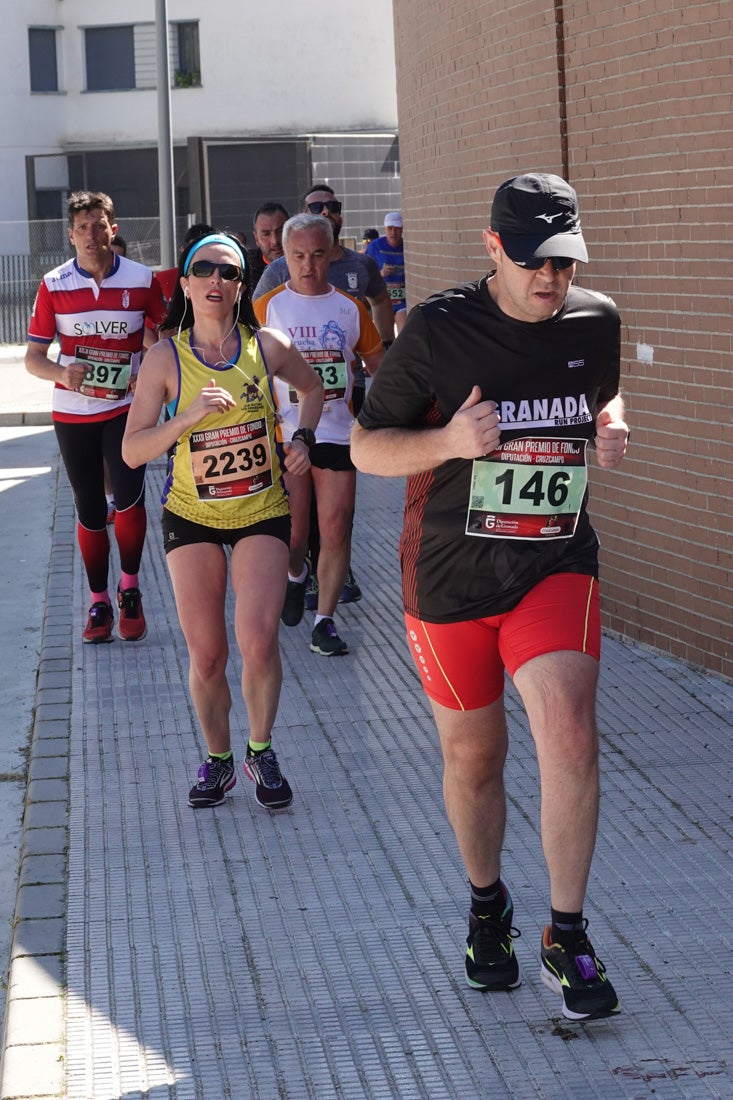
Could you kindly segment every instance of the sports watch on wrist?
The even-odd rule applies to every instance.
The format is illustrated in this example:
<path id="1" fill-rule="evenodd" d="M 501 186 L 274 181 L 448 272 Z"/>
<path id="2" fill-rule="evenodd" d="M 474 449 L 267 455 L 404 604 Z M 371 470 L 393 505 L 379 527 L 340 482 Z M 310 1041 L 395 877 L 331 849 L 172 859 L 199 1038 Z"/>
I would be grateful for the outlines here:
<path id="1" fill-rule="evenodd" d="M 293 432 L 292 439 L 293 441 L 299 439 L 305 443 L 309 450 L 315 446 L 316 442 L 316 436 L 314 431 L 309 428 L 298 428 Z"/>

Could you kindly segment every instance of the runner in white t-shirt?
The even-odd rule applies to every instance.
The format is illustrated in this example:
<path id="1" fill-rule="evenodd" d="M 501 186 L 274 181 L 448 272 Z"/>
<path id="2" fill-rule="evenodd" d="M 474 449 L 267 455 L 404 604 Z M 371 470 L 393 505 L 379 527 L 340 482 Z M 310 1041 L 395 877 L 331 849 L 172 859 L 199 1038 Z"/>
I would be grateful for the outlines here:
<path id="1" fill-rule="evenodd" d="M 353 368 L 357 353 L 370 373 L 376 372 L 383 355 L 382 341 L 364 305 L 329 283 L 327 278 L 333 236 L 327 222 L 317 215 L 299 214 L 285 222 L 283 242 L 291 279 L 253 302 L 259 322 L 284 332 L 321 376 L 325 390 L 324 408 L 314 436 L 298 429 L 297 395 L 283 382 L 276 379 L 275 385 L 284 442 L 296 437 L 305 438 L 310 447 L 311 469 L 303 476 L 286 475 L 292 518 L 288 588 L 281 618 L 286 625 L 297 625 L 303 616 L 308 574 L 306 561 L 311 495 L 315 495 L 322 544 L 318 562 L 318 604 L 310 650 L 325 656 L 346 654 L 348 647 L 339 636 L 333 618 L 349 565 L 352 517 L 354 512 L 356 476 L 348 448 L 353 418 Z"/>

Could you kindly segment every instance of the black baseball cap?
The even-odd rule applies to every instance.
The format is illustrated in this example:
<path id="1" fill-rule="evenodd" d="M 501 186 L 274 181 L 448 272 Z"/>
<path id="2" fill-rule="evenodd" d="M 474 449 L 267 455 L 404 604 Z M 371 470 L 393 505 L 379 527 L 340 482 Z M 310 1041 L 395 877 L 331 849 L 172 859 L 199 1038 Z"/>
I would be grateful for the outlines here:
<path id="1" fill-rule="evenodd" d="M 528 173 L 509 179 L 499 187 L 493 199 L 490 222 L 491 229 L 499 235 L 503 247 L 510 259 L 519 264 L 532 259 L 547 259 L 555 257 L 567 257 L 588 263 L 588 254 L 581 230 L 576 192 L 568 182 L 554 174 Z"/>

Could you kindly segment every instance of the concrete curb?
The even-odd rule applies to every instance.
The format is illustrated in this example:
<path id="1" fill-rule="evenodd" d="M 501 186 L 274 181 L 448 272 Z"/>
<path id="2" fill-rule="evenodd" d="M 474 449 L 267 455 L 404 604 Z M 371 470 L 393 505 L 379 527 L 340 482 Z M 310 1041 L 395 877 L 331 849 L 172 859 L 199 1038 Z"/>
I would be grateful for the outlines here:
<path id="1" fill-rule="evenodd" d="M 65 920 L 68 864 L 69 773 L 69 739 L 72 696 L 71 633 L 69 610 L 72 600 L 73 534 L 73 506 L 59 509 L 59 474 L 57 470 L 56 501 L 28 775 L 4 1025 L 3 1055 L 0 1065 L 0 1098 L 63 1096 L 65 1041 Z"/>
<path id="2" fill-rule="evenodd" d="M 40 410 L 28 412 L 18 411 L 12 411 L 0 413 L 0 426 L 8 427 L 21 426 L 51 426 L 53 422 L 50 409 L 48 410 Z"/>

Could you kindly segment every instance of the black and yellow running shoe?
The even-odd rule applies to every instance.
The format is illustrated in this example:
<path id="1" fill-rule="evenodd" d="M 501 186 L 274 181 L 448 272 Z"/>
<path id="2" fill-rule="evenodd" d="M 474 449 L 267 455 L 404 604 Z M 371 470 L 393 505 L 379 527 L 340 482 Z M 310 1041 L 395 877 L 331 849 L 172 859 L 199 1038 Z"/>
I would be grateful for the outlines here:
<path id="1" fill-rule="evenodd" d="M 605 1018 L 620 1012 L 617 995 L 611 983 L 606 977 L 604 965 L 597 957 L 585 931 L 588 922 L 584 919 L 582 931 L 578 931 L 568 944 L 552 943 L 550 925 L 545 928 L 542 940 L 541 955 L 541 978 L 543 983 L 562 997 L 562 1014 L 570 1020 L 592 1020 Z"/>
<path id="2" fill-rule="evenodd" d="M 483 991 L 499 991 L 517 988 L 521 983 L 521 973 L 513 948 L 513 940 L 519 937 L 520 932 L 512 927 L 513 904 L 506 888 L 502 886 L 505 894 L 506 906 L 499 917 L 477 916 L 469 911 L 469 928 L 465 965 L 468 984 L 473 988 Z"/>

